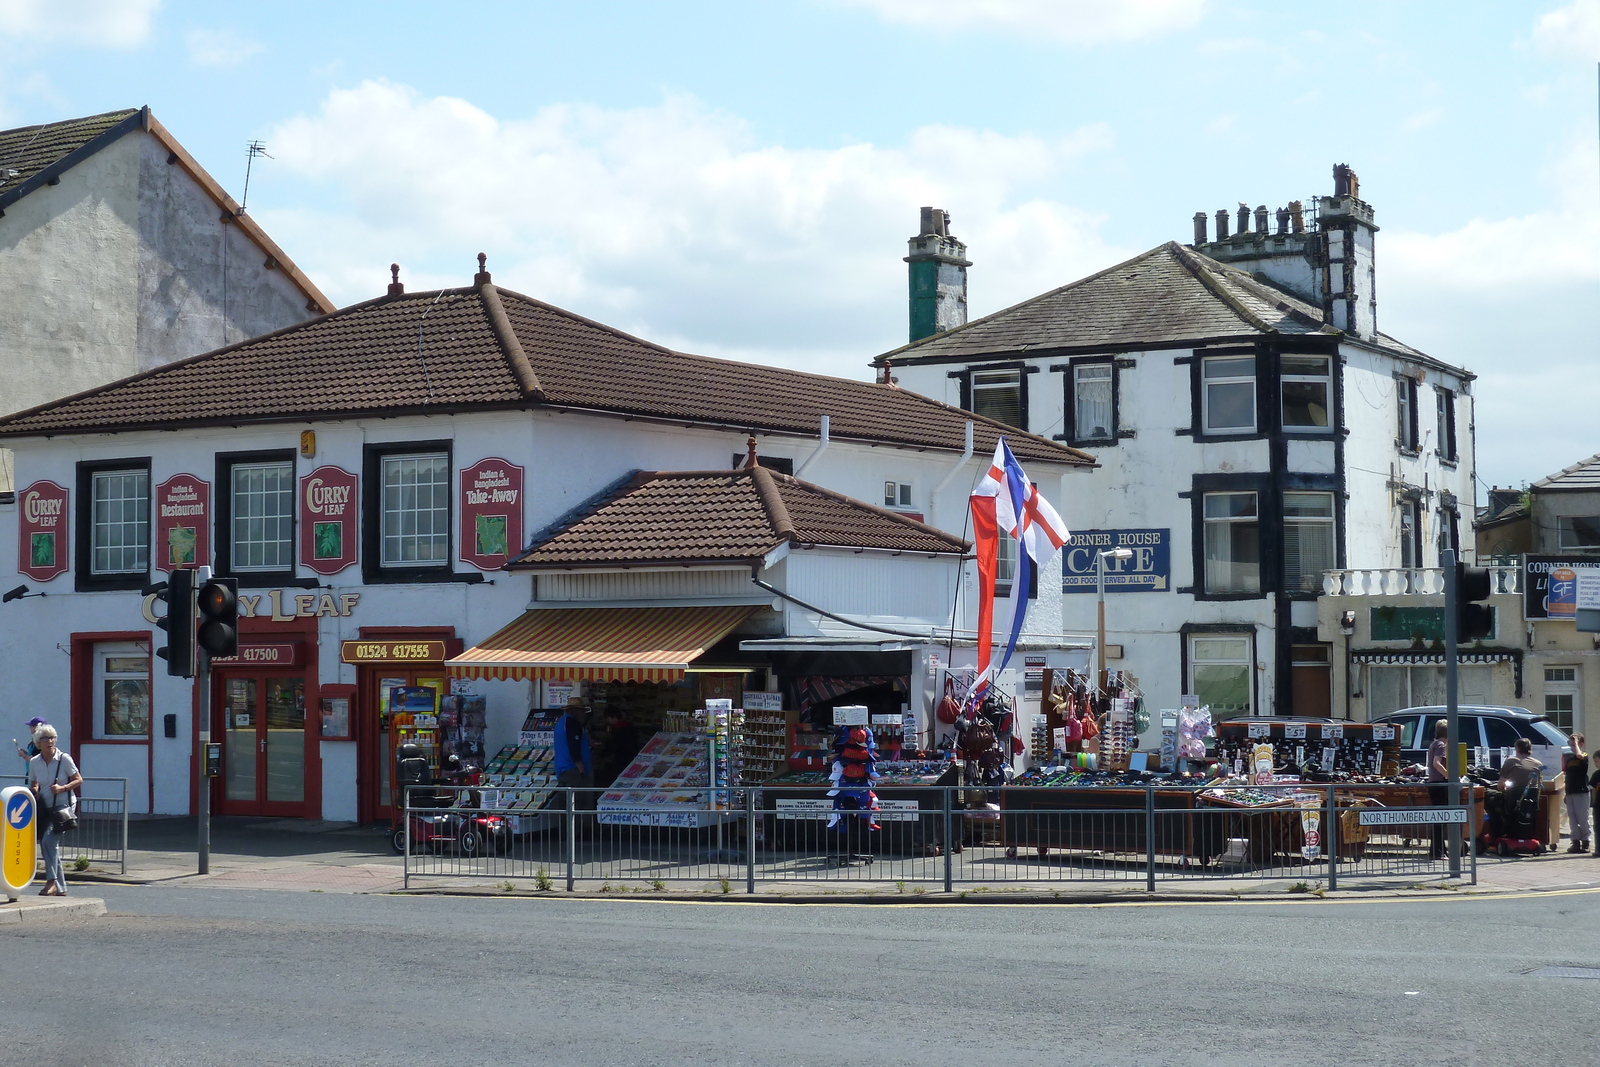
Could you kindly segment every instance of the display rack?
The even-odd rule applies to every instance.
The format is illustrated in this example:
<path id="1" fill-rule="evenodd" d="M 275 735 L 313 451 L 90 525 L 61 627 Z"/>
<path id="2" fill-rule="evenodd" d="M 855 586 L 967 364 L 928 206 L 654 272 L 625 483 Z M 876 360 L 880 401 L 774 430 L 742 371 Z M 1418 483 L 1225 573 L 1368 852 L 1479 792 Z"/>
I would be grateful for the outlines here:
<path id="1" fill-rule="evenodd" d="M 782 711 L 754 711 L 746 709 L 744 716 L 742 755 L 742 771 L 744 784 L 758 784 L 784 773 L 788 766 L 787 719 Z"/>

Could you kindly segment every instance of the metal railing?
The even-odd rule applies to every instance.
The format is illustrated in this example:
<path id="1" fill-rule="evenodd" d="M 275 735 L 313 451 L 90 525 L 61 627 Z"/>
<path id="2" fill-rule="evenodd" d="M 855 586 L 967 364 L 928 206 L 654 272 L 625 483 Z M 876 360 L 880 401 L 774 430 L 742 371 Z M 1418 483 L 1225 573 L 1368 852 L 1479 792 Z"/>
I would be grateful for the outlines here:
<path id="1" fill-rule="evenodd" d="M 79 819 L 78 828 L 61 837 L 62 862 L 69 876 L 80 860 L 87 861 L 81 866 L 108 869 L 114 866 L 118 874 L 125 875 L 127 871 L 128 824 L 127 803 L 127 778 L 86 778 L 79 790 L 78 809 Z M 0 775 L 0 786 L 27 783 L 26 776 Z"/>
<path id="2" fill-rule="evenodd" d="M 472 805 L 473 787 L 424 787 L 408 800 L 401 838 L 406 888 L 414 880 L 532 882 L 536 888 L 664 889 L 667 883 L 697 882 L 711 892 L 756 891 L 757 884 L 827 889 L 836 883 L 885 883 L 912 892 L 1009 886 L 1048 889 L 1067 883 L 1101 883 L 1155 891 L 1160 884 L 1289 879 L 1336 889 L 1343 879 L 1382 877 L 1477 879 L 1471 809 L 1414 808 L 1426 797 L 1415 786 L 1258 785 L 1243 789 L 1201 790 L 1158 786 L 1096 789 L 898 787 L 875 815 L 875 830 L 857 813 L 835 813 L 824 789 L 797 801 L 798 790 L 734 790 L 731 809 L 596 811 L 593 805 L 606 790 L 557 789 L 550 806 L 533 812 Z"/>

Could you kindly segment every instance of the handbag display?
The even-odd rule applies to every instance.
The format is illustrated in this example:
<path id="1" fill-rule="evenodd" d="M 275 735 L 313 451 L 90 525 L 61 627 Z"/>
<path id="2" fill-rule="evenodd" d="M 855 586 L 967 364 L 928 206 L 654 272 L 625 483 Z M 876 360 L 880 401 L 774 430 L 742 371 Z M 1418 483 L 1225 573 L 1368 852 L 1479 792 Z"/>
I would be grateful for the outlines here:
<path id="1" fill-rule="evenodd" d="M 947 675 L 943 695 L 937 706 L 936 715 L 939 722 L 945 725 L 953 725 L 959 716 L 961 709 L 955 693 L 954 677 Z"/>

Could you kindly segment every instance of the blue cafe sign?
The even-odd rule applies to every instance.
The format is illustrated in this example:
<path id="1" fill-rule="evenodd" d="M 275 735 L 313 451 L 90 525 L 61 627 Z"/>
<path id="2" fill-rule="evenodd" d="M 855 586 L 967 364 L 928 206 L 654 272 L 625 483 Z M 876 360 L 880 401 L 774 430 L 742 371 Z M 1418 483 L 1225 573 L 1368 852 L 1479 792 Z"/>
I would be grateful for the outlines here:
<path id="1" fill-rule="evenodd" d="M 1105 587 L 1108 592 L 1171 591 L 1170 529 L 1129 529 L 1120 530 L 1081 531 L 1074 534 L 1063 551 L 1063 592 L 1068 593 L 1093 593 L 1096 588 L 1096 553 L 1124 548 L 1133 552 L 1130 559 L 1105 559 Z"/>

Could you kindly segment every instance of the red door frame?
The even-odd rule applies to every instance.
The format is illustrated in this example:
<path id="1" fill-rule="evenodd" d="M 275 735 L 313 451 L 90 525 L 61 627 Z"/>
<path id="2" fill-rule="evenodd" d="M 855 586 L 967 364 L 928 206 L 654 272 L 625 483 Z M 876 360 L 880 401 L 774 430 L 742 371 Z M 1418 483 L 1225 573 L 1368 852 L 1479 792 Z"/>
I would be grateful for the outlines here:
<path id="1" fill-rule="evenodd" d="M 321 819 L 323 810 L 322 767 L 320 740 L 319 646 L 315 619 L 296 620 L 297 624 L 275 623 L 266 618 L 239 618 L 240 645 L 298 642 L 302 644 L 302 667 L 287 670 L 304 675 L 307 718 L 306 732 L 304 819 Z M 191 714 L 191 813 L 198 810 L 198 787 L 200 762 L 198 696 L 197 691 Z M 212 711 L 212 740 L 219 743 L 221 739 L 216 729 L 221 706 L 218 696 L 218 676 L 228 670 L 220 666 L 213 674 Z M 217 811 L 223 791 L 221 776 L 210 781 L 212 811 Z M 265 668 L 250 667 L 251 671 Z"/>
<path id="2" fill-rule="evenodd" d="M 152 630 L 137 631 L 77 632 L 70 634 L 69 726 L 70 738 L 69 750 L 75 765 L 82 766 L 80 746 L 85 739 L 91 744 L 121 745 L 144 744 L 147 756 L 147 812 L 155 813 L 153 763 L 154 733 L 158 726 L 157 704 L 154 698 L 154 648 L 152 644 Z M 94 740 L 93 733 L 94 646 L 99 643 L 143 643 L 150 661 L 147 678 L 151 695 L 150 732 L 143 742 L 136 741 Z"/>

